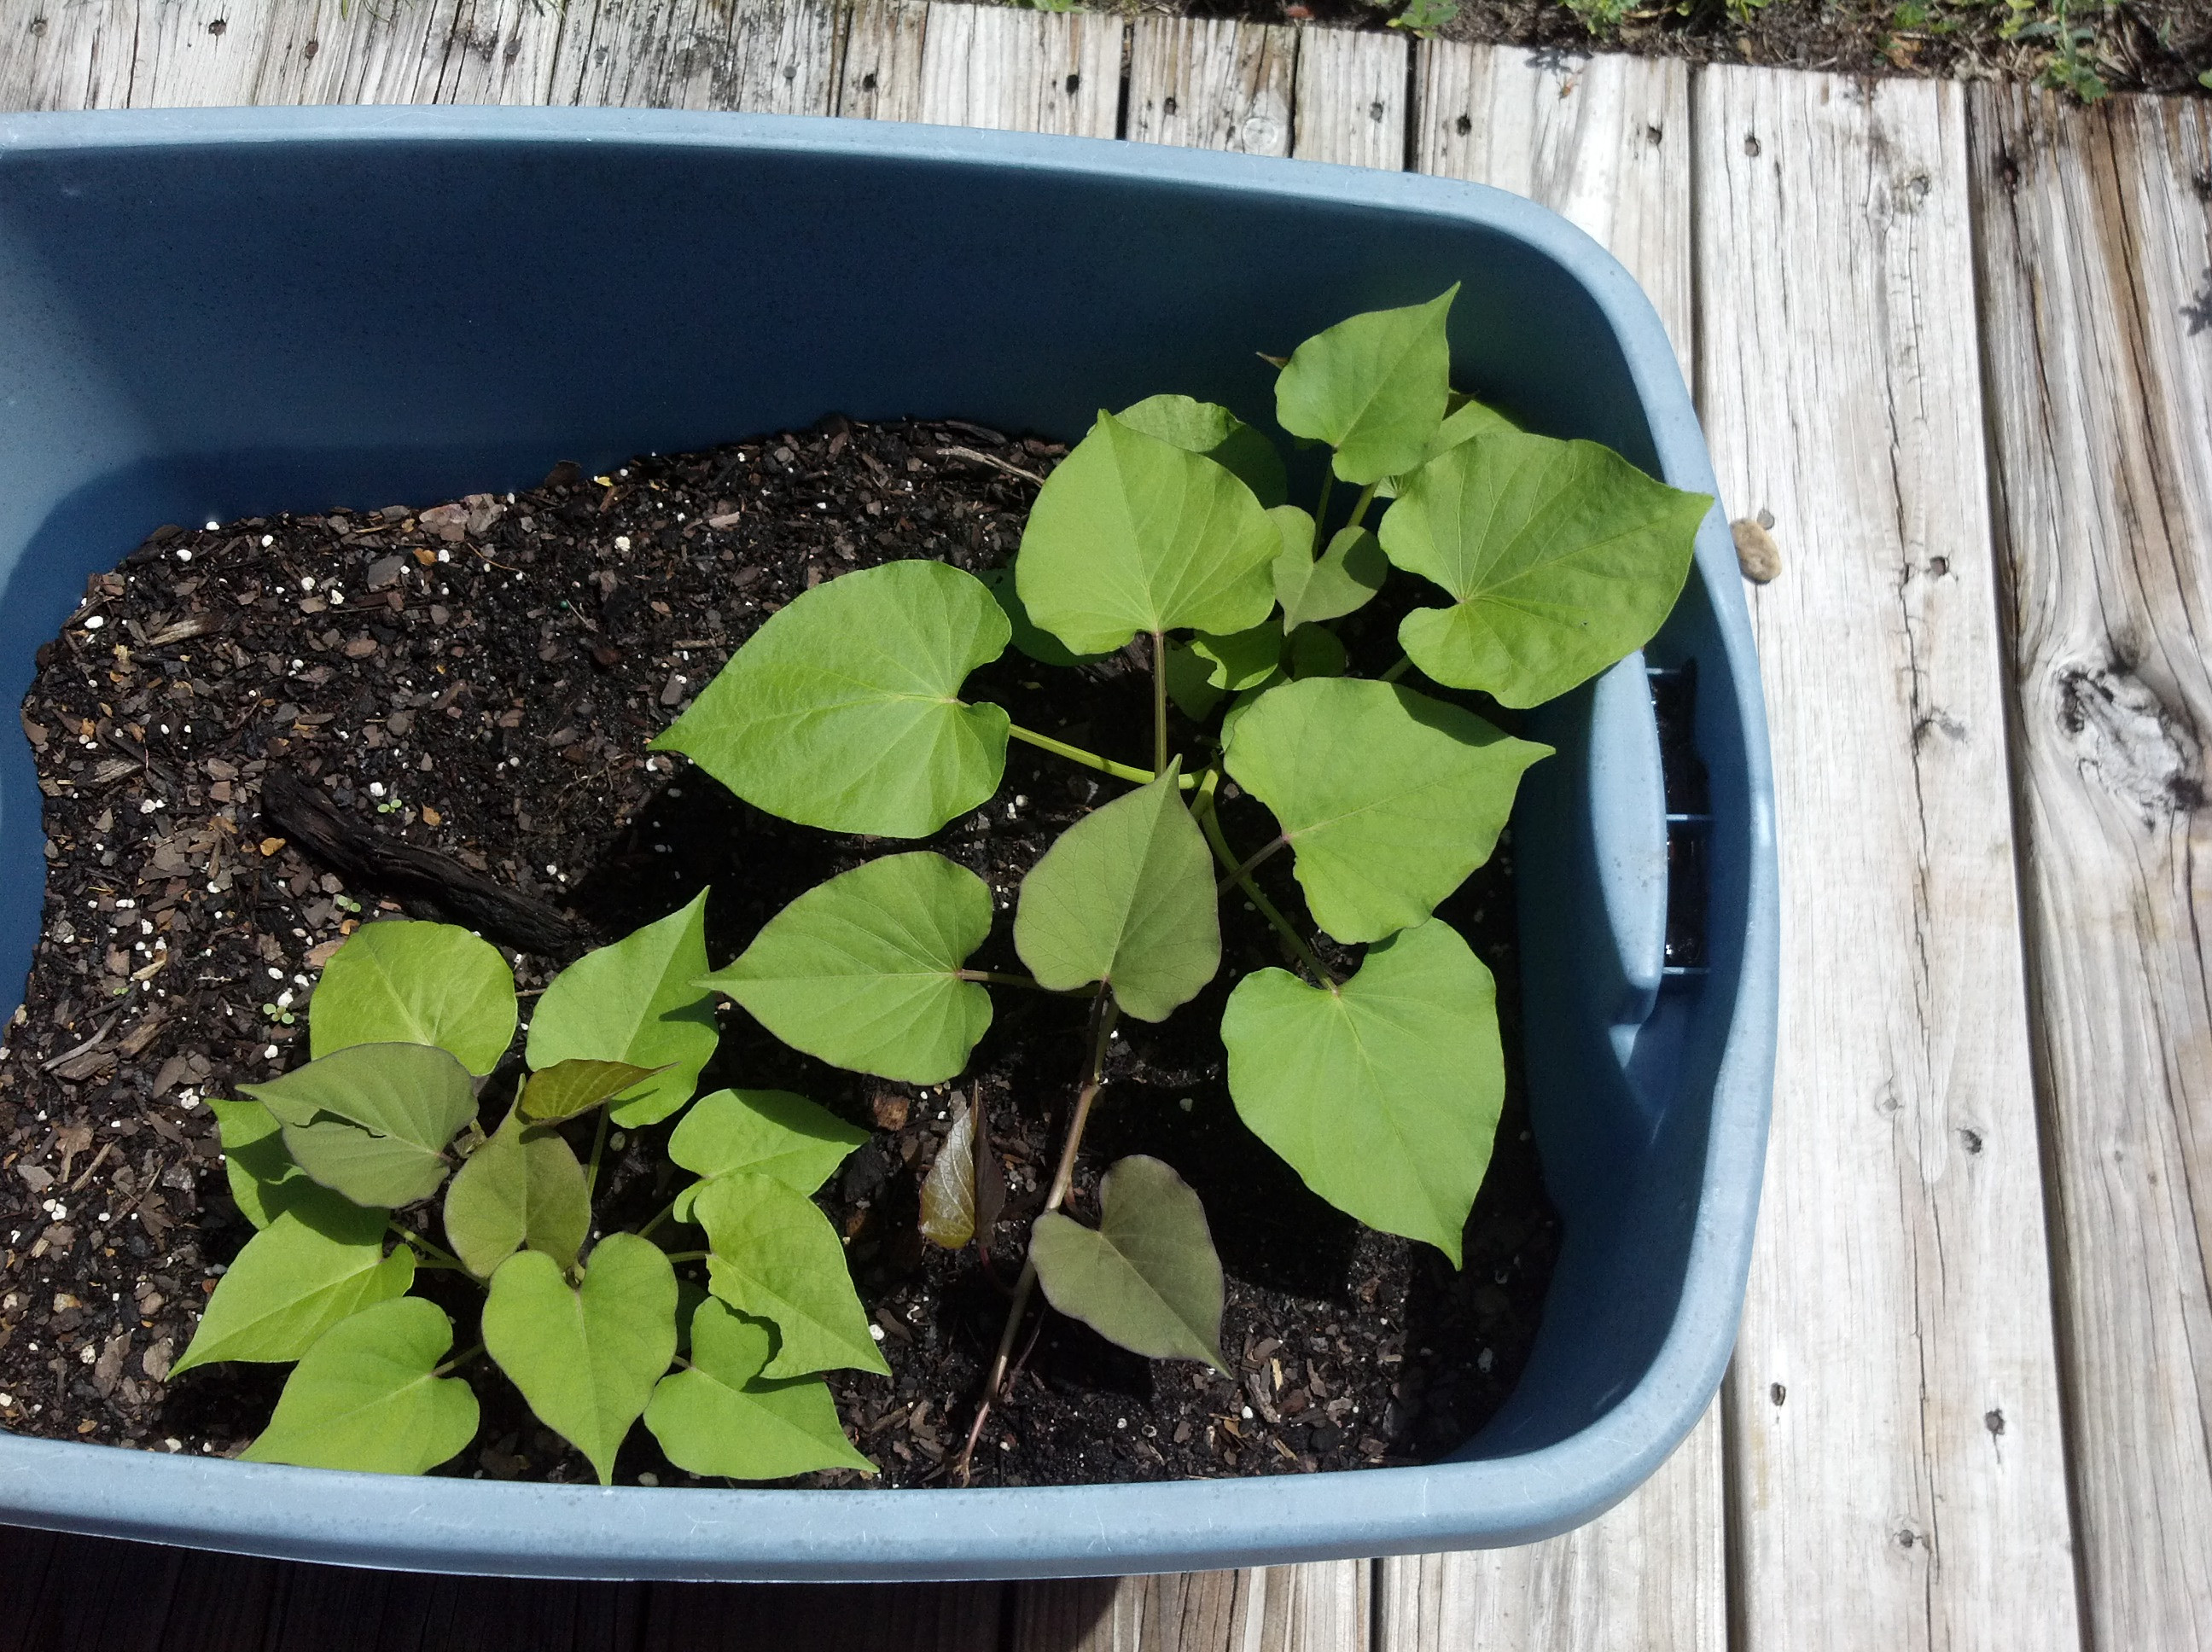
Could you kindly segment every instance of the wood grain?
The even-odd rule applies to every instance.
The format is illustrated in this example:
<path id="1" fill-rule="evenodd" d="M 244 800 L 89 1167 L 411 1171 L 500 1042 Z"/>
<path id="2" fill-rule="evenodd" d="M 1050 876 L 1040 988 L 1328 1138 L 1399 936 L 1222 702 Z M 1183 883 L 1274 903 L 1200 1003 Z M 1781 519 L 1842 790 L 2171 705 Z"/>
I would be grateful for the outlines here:
<path id="1" fill-rule="evenodd" d="M 930 8 L 916 0 L 856 0 L 850 11 L 836 112 L 844 117 L 908 121 L 920 118 L 923 45 Z"/>
<path id="2" fill-rule="evenodd" d="M 918 119 L 934 124 L 1110 138 L 1117 136 L 1124 25 L 1118 16 L 1093 13 L 1042 13 L 1006 7 L 935 4 L 930 8 L 923 45 Z"/>
<path id="3" fill-rule="evenodd" d="M 1431 41 L 1418 48 L 1415 167 L 1424 172 L 1491 185 L 1534 199 L 1585 230 L 1619 258 L 1651 298 L 1688 373 L 1693 361 L 1691 132 L 1688 66 L 1675 59 L 1537 55 L 1524 49 Z"/>
<path id="4" fill-rule="evenodd" d="M 1085 1579 L 1018 1585 L 1012 1604 L 1012 1652 L 1358 1652 L 1369 1645 L 1371 1565 L 1364 1562 L 1342 1562 L 1252 1570 L 1112 1579 Z"/>
<path id="5" fill-rule="evenodd" d="M 1206 20 L 1140 15 L 1133 24 L 1128 97 L 1128 137 L 1144 142 L 1279 156 L 1289 155 L 1298 35 L 1295 29 L 1224 20 Z"/>
<path id="6" fill-rule="evenodd" d="M 1966 202 L 1964 96 L 1954 84 L 1705 70 L 1694 89 L 1702 409 L 1723 497 L 1733 514 L 1771 510 L 1785 568 L 1750 597 L 1769 710 L 1782 847 L 1782 992 L 1774 1123 L 1747 1302 L 1728 1391 L 1737 1643 L 1750 1649 L 2078 1647 L 2014 878 Z"/>
<path id="7" fill-rule="evenodd" d="M 2087 1624 L 2100 1648 L 2212 1649 L 2212 823 L 2204 747 L 2212 730 L 2212 123 L 2202 104 L 2127 98 L 2080 112 L 2038 93 L 1992 88 L 1976 91 L 1972 166 L 1981 252 L 1998 533 L 2012 669 L 2014 755 L 2038 1064 L 2049 1140 L 2062 1333 Z"/>
<path id="8" fill-rule="evenodd" d="M 542 105 L 550 103 L 568 9 L 548 0 L 463 0 L 450 26 L 431 99 L 441 103 L 466 105 Z"/>
<path id="9" fill-rule="evenodd" d="M 1300 159 L 1397 171 L 1407 167 L 1408 42 L 1394 33 L 1355 31 L 1305 27 L 1299 31 L 1291 155 Z"/>

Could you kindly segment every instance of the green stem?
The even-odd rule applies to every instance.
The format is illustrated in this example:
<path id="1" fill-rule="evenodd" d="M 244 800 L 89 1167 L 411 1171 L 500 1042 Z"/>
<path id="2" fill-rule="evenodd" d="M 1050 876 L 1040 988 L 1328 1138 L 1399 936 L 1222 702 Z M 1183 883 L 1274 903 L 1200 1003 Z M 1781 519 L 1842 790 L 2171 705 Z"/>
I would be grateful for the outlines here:
<path id="1" fill-rule="evenodd" d="M 1402 656 L 1399 660 L 1382 675 L 1379 680 L 1385 683 L 1394 683 L 1399 680 L 1412 668 L 1413 663 L 1408 656 Z"/>
<path id="2" fill-rule="evenodd" d="M 1287 838 L 1279 834 L 1259 850 L 1227 872 L 1217 883 L 1217 893 L 1224 891 L 1231 883 L 1243 883 L 1251 872 L 1287 843 Z"/>
<path id="3" fill-rule="evenodd" d="M 1297 930 L 1252 880 L 1223 835 L 1216 813 L 1210 810 L 1200 817 L 1200 823 L 1218 859 L 1254 905 L 1280 935 L 1300 961 L 1311 969 L 1333 993 L 1339 990 L 1339 982 Z"/>
<path id="4" fill-rule="evenodd" d="M 1152 772 L 1115 762 L 1017 725 L 1009 725 L 1009 736 L 1083 766 L 1140 785 L 1149 783 L 1158 776 Z"/>
<path id="5" fill-rule="evenodd" d="M 666 1259 L 672 1265 L 706 1260 L 711 1254 L 704 1249 L 666 1254 Z"/>
<path id="6" fill-rule="evenodd" d="M 1316 561 L 1322 553 L 1327 532 L 1326 519 L 1334 478 L 1333 465 L 1325 471 L 1314 519 L 1315 527 L 1312 550 Z"/>
<path id="7" fill-rule="evenodd" d="M 445 1376 L 484 1352 L 484 1344 L 477 1342 L 434 1369 L 432 1375 L 435 1376 Z"/>
<path id="8" fill-rule="evenodd" d="M 963 981 L 1009 986 L 1060 995 L 1080 994 L 1085 989 L 1048 989 L 1030 977 L 1000 972 L 963 969 L 953 972 L 957 978 Z"/>
<path id="9" fill-rule="evenodd" d="M 429 1260 L 429 1266 L 467 1272 L 465 1266 L 453 1254 L 395 1221 L 388 1221 L 388 1230 L 407 1241 Z"/>
<path id="10" fill-rule="evenodd" d="M 1359 495 L 1347 525 L 1352 528 L 1357 528 L 1361 525 L 1364 516 L 1376 494 L 1379 485 L 1378 482 L 1368 484 Z"/>
<path id="11" fill-rule="evenodd" d="M 604 1104 L 599 1108 L 597 1123 L 586 1173 L 587 1200 L 595 1194 L 597 1177 L 610 1127 L 610 1108 Z"/>
<path id="12" fill-rule="evenodd" d="M 1155 739 L 1154 775 L 1166 768 L 1168 762 L 1165 642 L 1164 632 L 1157 630 L 1153 634 L 1153 689 Z"/>
<path id="13" fill-rule="evenodd" d="M 647 1238 L 672 1216 L 678 1201 L 672 1199 L 668 1205 L 665 1206 L 637 1231 L 637 1237 Z"/>

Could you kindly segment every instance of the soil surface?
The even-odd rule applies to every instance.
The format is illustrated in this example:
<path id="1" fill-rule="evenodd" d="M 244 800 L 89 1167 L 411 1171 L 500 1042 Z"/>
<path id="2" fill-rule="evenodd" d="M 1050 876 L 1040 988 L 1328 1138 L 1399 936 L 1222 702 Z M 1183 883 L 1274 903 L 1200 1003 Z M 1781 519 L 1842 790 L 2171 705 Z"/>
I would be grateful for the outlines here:
<path id="1" fill-rule="evenodd" d="M 529 494 L 159 531 L 118 569 L 90 580 L 84 605 L 46 649 L 22 713 L 46 799 L 47 922 L 0 1072 L 0 1419 L 16 1431 L 178 1451 L 236 1453 L 265 1422 L 287 1368 L 224 1364 L 167 1381 L 209 1292 L 252 1230 L 229 1198 L 214 1121 L 204 1101 L 305 1060 L 306 1003 L 319 968 L 353 926 L 404 903 L 307 859 L 263 814 L 278 775 L 315 787 L 348 828 L 450 855 L 514 896 L 574 914 L 579 950 L 667 914 L 708 884 L 710 955 L 732 957 L 765 920 L 811 884 L 895 846 L 789 826 L 646 745 L 766 616 L 821 579 L 891 559 L 929 556 L 980 572 L 1010 562 L 1036 483 L 1064 450 L 956 422 L 875 428 L 829 424 L 588 478 L 565 466 Z M 1455 1275 L 1436 1251 L 1363 1230 L 1320 1201 L 1243 1127 L 1225 1095 L 1218 1026 L 1231 971 L 1163 1027 L 1124 1023 L 1071 1208 L 1094 1221 L 1098 1168 L 1130 1151 L 1167 1159 L 1200 1192 L 1230 1280 L 1224 1340 L 1237 1376 L 1131 1356 L 1049 1315 L 978 1451 L 978 1483 L 1024 1484 L 1271 1473 L 1418 1461 L 1457 1448 L 1509 1394 L 1534 1334 L 1559 1241 L 1514 1073 L 1497 1153 Z M 872 1080 L 799 1056 L 726 1004 L 723 1045 L 703 1084 L 792 1088 L 875 1132 L 823 1192 L 894 1376 L 831 1376 L 846 1425 L 894 1486 L 938 1478 L 963 1437 L 1084 1059 L 1083 1004 L 1000 990 L 997 1021 L 957 1086 L 923 1088 Z M 1016 744 L 1000 796 L 927 842 L 986 878 L 1006 904 L 1046 845 L 1116 783 Z M 1133 760 L 1149 743 L 1149 679 L 1128 656 L 1055 672 L 1012 653 L 970 682 L 1026 725 Z M 982 1107 L 1007 1196 L 988 1256 L 935 1248 L 917 1233 L 918 1189 L 960 1101 Z M 484 1430 L 444 1473 L 579 1480 L 591 1471 L 481 1358 L 464 1369 L 483 1400 Z M 1443 908 L 1498 975 L 1508 1051 L 1518 1052 L 1510 846 Z M 635 1228 L 667 1201 L 675 1176 L 661 1150 L 672 1121 L 611 1143 L 603 1224 Z M 1234 900 L 1224 904 L 1224 953 L 1235 973 L 1281 960 L 1273 933 Z M 1389 664 L 1395 622 L 1379 603 L 1343 628 L 1356 667 Z M 620 1479 L 684 1484 L 641 1426 L 620 1459 Z M 417 1287 L 449 1308 L 466 1346 L 477 1300 L 465 1280 L 429 1272 Z M 1232 841 L 1264 841 L 1256 805 L 1224 806 Z M 569 958 L 509 951 L 528 990 Z M 976 964 L 1015 969 L 1009 914 Z M 1261 872 L 1275 900 L 1302 912 L 1283 856 Z M 403 908 L 424 918 L 458 915 L 414 892 Z M 670 1249 L 697 1248 L 696 1230 L 668 1226 Z"/>
<path id="2" fill-rule="evenodd" d="M 2206 92 L 2200 76 L 2212 73 L 2212 3 L 2205 0 L 1679 0 L 1653 5 L 1635 0 L 1459 0 L 1457 15 L 1432 32 L 1439 38 L 1525 46 L 1552 54 L 1620 52 L 1707 63 L 1742 63 L 1862 75 L 1889 74 L 2039 81 L 2093 100 L 2106 91 Z M 1193 0 L 1165 4 L 1146 0 L 1143 9 L 1279 23 L 1310 18 L 1338 27 L 1382 27 L 1407 7 L 1399 0 Z"/>

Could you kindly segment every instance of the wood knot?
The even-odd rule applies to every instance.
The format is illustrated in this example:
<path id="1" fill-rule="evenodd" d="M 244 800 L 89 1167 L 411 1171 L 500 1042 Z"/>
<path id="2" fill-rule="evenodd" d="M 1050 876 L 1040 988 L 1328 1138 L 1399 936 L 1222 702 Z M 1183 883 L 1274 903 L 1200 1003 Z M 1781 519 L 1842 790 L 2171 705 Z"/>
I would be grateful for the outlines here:
<path id="1" fill-rule="evenodd" d="M 2057 720 L 2071 749 L 2078 772 L 2134 811 L 2146 827 L 2154 827 L 2173 816 L 2191 813 L 2205 804 L 2200 744 L 2185 715 L 2165 703 L 2151 687 L 2118 665 L 2100 667 L 2069 666 L 2057 673 Z"/>

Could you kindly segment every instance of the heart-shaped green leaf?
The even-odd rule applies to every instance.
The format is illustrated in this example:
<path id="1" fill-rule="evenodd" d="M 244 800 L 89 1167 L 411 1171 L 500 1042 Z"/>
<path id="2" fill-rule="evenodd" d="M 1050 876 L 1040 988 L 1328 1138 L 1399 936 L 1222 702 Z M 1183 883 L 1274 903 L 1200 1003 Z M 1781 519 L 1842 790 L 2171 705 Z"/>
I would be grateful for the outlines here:
<path id="1" fill-rule="evenodd" d="M 540 1251 L 523 1250 L 508 1258 L 493 1275 L 481 1322 L 485 1349 L 525 1396 L 538 1419 L 577 1447 L 592 1464 L 602 1485 L 611 1485 L 616 1454 L 675 1356 L 677 1281 L 666 1255 L 647 1240 L 620 1231 L 602 1238 L 590 1254 L 580 1288 L 571 1289 L 558 1263 Z"/>
<path id="2" fill-rule="evenodd" d="M 223 1274 L 185 1352 L 171 1369 L 173 1377 L 195 1366 L 221 1361 L 278 1363 L 301 1358 L 328 1327 L 374 1303 L 405 1294 L 413 1281 L 416 1259 L 404 1244 L 386 1257 L 381 1246 L 388 1216 L 383 1210 L 364 1210 L 327 1197 L 311 1206 L 288 1207 L 251 1239 Z"/>
<path id="3" fill-rule="evenodd" d="M 382 1043 L 416 1043 L 445 1048 L 477 1077 L 489 1074 L 512 1043 L 518 1019 L 513 973 L 496 949 L 464 928 L 445 924 L 388 920 L 363 926 L 343 944 L 325 967 L 310 1004 L 311 1055 L 319 1059 L 351 1046 Z"/>
<path id="4" fill-rule="evenodd" d="M 835 1066 L 919 1084 L 936 1084 L 957 1075 L 991 1021 L 991 999 L 981 986 L 959 978 L 963 963 L 987 938 L 992 920 L 991 891 L 976 875 L 933 853 L 918 852 L 878 859 L 834 878 L 799 896 L 768 922 L 739 958 L 702 983 L 732 997 L 784 1042 Z"/>
<path id="5" fill-rule="evenodd" d="M 1136 1154 L 1111 1166 L 1101 1184 L 1101 1228 L 1093 1230 L 1058 1212 L 1046 1212 L 1035 1222 L 1030 1254 L 1046 1296 L 1055 1309 L 1086 1323 L 1108 1339 L 1145 1357 L 1200 1359 L 1228 1372 L 1218 1343 L 1224 1296 L 1223 1274 L 1200 1199 L 1171 1168 L 1156 1158 Z"/>
<path id="6" fill-rule="evenodd" d="M 1450 370 L 1445 321 L 1458 285 L 1425 305 L 1359 313 L 1301 343 L 1277 380 L 1278 422 L 1285 431 L 1334 446 L 1333 468 L 1340 479 L 1362 486 L 1411 470 L 1421 462 L 1446 413 Z"/>
<path id="7" fill-rule="evenodd" d="M 590 1227 L 590 1195 L 583 1169 L 566 1141 L 551 1129 L 530 1127 L 519 1112 L 511 1113 L 494 1134 L 466 1160 L 447 1189 L 443 1209 L 445 1230 L 455 1254 L 479 1278 L 489 1278 L 515 1250 L 526 1247 L 549 1254 L 563 1270 L 572 1266 Z"/>
<path id="8" fill-rule="evenodd" d="M 1020 653 L 1040 663 L 1059 668 L 1067 668 L 1109 658 L 1109 653 L 1075 654 L 1031 620 L 1019 597 L 1013 569 L 1010 567 L 983 571 L 978 575 L 1004 610 L 1012 629 L 1012 646 Z"/>
<path id="9" fill-rule="evenodd" d="M 1155 395 L 1121 410 L 1115 416 L 1124 423 L 1173 445 L 1211 459 L 1245 482 L 1264 508 L 1282 504 L 1288 489 L 1280 454 L 1261 432 L 1239 420 L 1225 407 L 1177 394 Z"/>
<path id="10" fill-rule="evenodd" d="M 681 751 L 739 797 L 773 815 L 825 829 L 902 838 L 924 837 L 993 795 L 1002 774 L 1009 718 L 996 704 L 964 704 L 957 695 L 969 672 L 1001 655 L 1012 633 L 1000 604 L 975 577 L 941 563 L 908 560 L 841 576 L 802 594 L 768 620 L 665 732 L 652 743 L 653 749 Z"/>
<path id="11" fill-rule="evenodd" d="M 1517 432 L 1522 427 L 1493 409 L 1454 392 L 1455 404 L 1431 440 L 1423 459 L 1423 464 L 1476 436 Z M 1410 474 L 1384 478 L 1377 487 L 1377 496 L 1390 500 L 1399 495 Z"/>
<path id="12" fill-rule="evenodd" d="M 623 1062 L 655 1072 L 627 1089 L 611 1110 L 614 1122 L 631 1130 L 661 1121 L 689 1102 L 719 1039 L 712 994 L 698 984 L 709 968 L 703 933 L 708 891 L 703 890 L 681 910 L 638 929 L 612 945 L 593 950 L 560 972 L 548 986 L 532 1017 L 525 1052 L 531 1066 L 542 1071 L 574 1059 Z"/>
<path id="13" fill-rule="evenodd" d="M 876 1467 L 849 1443 L 826 1384 L 817 1376 L 777 1381 L 762 1376 L 774 1347 L 770 1327 L 710 1299 L 696 1309 L 690 1323 L 690 1370 L 663 1376 L 645 1413 L 645 1421 L 673 1464 L 693 1473 L 748 1480 L 771 1480 L 825 1468 L 848 1467 L 872 1476 Z"/>
<path id="14" fill-rule="evenodd" d="M 259 1102 L 210 1098 L 207 1102 L 216 1116 L 224 1153 L 227 1181 L 234 1200 L 256 1229 L 266 1228 L 301 1187 L 315 1186 L 298 1169 L 283 1146 L 281 1122 Z"/>
<path id="15" fill-rule="evenodd" d="M 1092 430 L 1048 478 L 1031 511 L 1015 566 L 1018 593 L 1032 618 L 1075 653 L 1103 653 L 1121 647 L 1139 633 L 1194 629 L 1224 634 L 1249 629 L 1265 619 L 1274 601 L 1267 571 L 1280 541 L 1250 488 L 1217 464 L 1102 413 Z"/>
<path id="16" fill-rule="evenodd" d="M 1348 662 L 1344 646 L 1334 633 L 1320 624 L 1307 624 L 1300 627 L 1288 638 L 1288 661 L 1290 676 L 1296 680 L 1311 677 L 1340 677 L 1345 675 Z"/>
<path id="17" fill-rule="evenodd" d="M 282 1122 L 286 1150 L 307 1176 L 362 1206 L 401 1206 L 427 1197 L 441 1183 L 450 1167 L 444 1151 L 477 1109 L 469 1073 L 443 1048 L 416 1042 L 350 1045 L 265 1084 L 240 1087 Z"/>
<path id="18" fill-rule="evenodd" d="M 1066 991 L 1103 980 L 1122 1011 L 1141 1020 L 1160 1022 L 1204 988 L 1220 966 L 1220 938 L 1212 862 L 1203 835 L 1180 799 L 1177 759 L 1157 780 L 1085 816 L 1054 842 L 1023 882 L 1014 928 L 1015 947 L 1042 987 Z"/>
<path id="19" fill-rule="evenodd" d="M 453 1342 L 452 1321 L 434 1303 L 406 1297 L 367 1308 L 335 1325 L 319 1338 L 288 1378 L 269 1426 L 244 1454 L 245 1460 L 374 1473 L 419 1475 L 456 1455 L 471 1442 L 479 1424 L 479 1404 L 465 1381 L 433 1374 Z"/>
<path id="20" fill-rule="evenodd" d="M 1209 664 L 1208 683 L 1232 693 L 1260 685 L 1277 674 L 1285 641 L 1282 630 L 1270 620 L 1242 632 L 1222 635 L 1204 632 L 1195 633 L 1190 645 L 1193 653 Z"/>
<path id="21" fill-rule="evenodd" d="M 703 1184 L 692 1209 L 709 1241 L 708 1277 L 713 1293 L 747 1315 L 770 1321 L 780 1333 L 777 1351 L 763 1373 L 771 1378 L 795 1377 L 838 1367 L 889 1374 L 846 1267 L 842 1246 L 828 1218 L 805 1196 L 769 1177 L 739 1172 Z"/>
<path id="22" fill-rule="evenodd" d="M 1310 987 L 1282 969 L 1267 969 L 1244 977 L 1231 994 L 1222 1022 L 1232 1098 L 1243 1121 L 1323 1199 L 1369 1226 L 1436 1245 L 1459 1266 L 1462 1230 L 1489 1163 L 1504 1087 L 1492 975 L 1448 925 L 1432 919 L 1370 951 L 1358 973 L 1334 993 Z"/>
<path id="23" fill-rule="evenodd" d="M 1425 919 L 1490 853 L 1509 817 L 1521 773 L 1551 749 L 1511 738 L 1472 714 L 1395 684 L 1341 677 L 1315 677 L 1279 686 L 1260 697 L 1236 724 L 1224 763 L 1237 783 L 1272 809 L 1296 855 L 1295 872 L 1316 920 L 1331 936 L 1346 942 L 1373 941 Z"/>
<path id="24" fill-rule="evenodd" d="M 570 1058 L 531 1074 L 517 1107 L 523 1116 L 533 1123 L 556 1123 L 579 1115 L 616 1095 L 636 1087 L 659 1071 L 621 1061 Z"/>
<path id="25" fill-rule="evenodd" d="M 809 1099 L 784 1090 L 722 1090 L 700 1098 L 671 1134 L 667 1149 L 671 1160 L 704 1179 L 677 1193 L 674 1216 L 690 1221 L 691 1203 L 704 1181 L 732 1173 L 765 1175 L 804 1195 L 815 1193 L 850 1153 L 869 1139 L 869 1132 L 840 1120 Z"/>
<path id="26" fill-rule="evenodd" d="M 1285 506 L 1272 513 L 1280 529 L 1282 549 L 1272 567 L 1274 588 L 1282 610 L 1282 629 L 1290 633 L 1299 626 L 1350 615 L 1372 598 L 1387 578 L 1388 564 L 1376 536 L 1369 530 L 1348 527 L 1339 531 L 1318 560 L 1313 554 L 1314 526 L 1311 518 L 1297 507 Z"/>
<path id="27" fill-rule="evenodd" d="M 1437 683 L 1487 691 L 1507 707 L 1532 707 L 1564 693 L 1649 641 L 1671 610 L 1686 578 L 1697 531 L 1713 501 L 1655 482 L 1612 451 L 1595 444 L 1510 433 L 1477 437 L 1422 467 L 1382 519 L 1380 539 L 1392 563 L 1441 586 L 1455 600 L 1451 608 L 1416 610 L 1401 623 L 1399 640 L 1416 665 Z"/>

